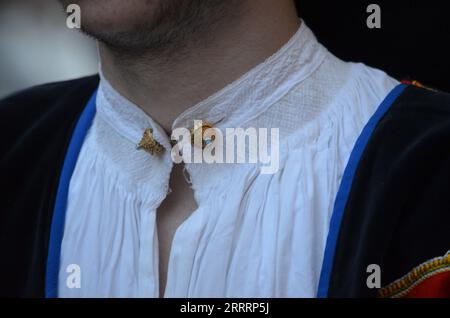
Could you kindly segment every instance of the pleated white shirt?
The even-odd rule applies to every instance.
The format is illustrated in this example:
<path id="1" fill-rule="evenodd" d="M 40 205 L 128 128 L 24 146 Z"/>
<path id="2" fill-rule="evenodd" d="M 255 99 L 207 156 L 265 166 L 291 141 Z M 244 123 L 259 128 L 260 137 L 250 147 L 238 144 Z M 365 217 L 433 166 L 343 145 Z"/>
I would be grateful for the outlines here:
<path id="1" fill-rule="evenodd" d="M 61 256 L 59 279 L 59 297 L 312 297 L 316 295 L 333 205 L 344 170 L 354 145 L 364 126 L 386 96 L 399 83 L 382 72 L 361 64 L 343 62 L 334 56 L 319 43 L 304 22 L 297 33 L 278 52 L 234 82 L 179 116 L 172 127 L 189 127 L 194 119 L 218 123 L 217 128 L 278 128 L 280 133 L 279 170 L 273 174 L 261 174 L 261 164 L 186 164 L 198 208 L 176 231 L 172 244 L 165 295 L 159 295 L 158 242 L 156 223 L 157 209 L 169 193 L 169 177 L 173 165 L 169 150 L 156 157 L 135 148 L 145 129 L 152 128 L 156 139 L 167 149 L 171 147 L 169 138 L 157 123 L 157 118 L 150 118 L 141 109 L 124 98 L 102 77 L 97 96 L 97 111 L 82 148 L 70 184 Z M 66 283 L 68 275 L 66 268 L 75 263 L 81 270 L 81 288 L 69 288 Z"/>

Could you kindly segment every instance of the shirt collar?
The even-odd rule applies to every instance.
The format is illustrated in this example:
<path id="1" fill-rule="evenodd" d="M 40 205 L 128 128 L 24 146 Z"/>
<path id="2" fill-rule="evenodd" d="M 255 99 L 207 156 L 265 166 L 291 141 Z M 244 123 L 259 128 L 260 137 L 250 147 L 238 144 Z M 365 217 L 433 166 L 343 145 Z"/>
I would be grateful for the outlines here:
<path id="1" fill-rule="evenodd" d="M 243 127 L 245 123 L 255 118 L 262 113 L 288 93 L 292 87 L 310 76 L 320 65 L 324 59 L 327 51 L 316 39 L 314 35 L 303 21 L 298 30 L 286 44 L 273 55 L 238 79 L 217 92 L 198 104 L 184 111 L 173 123 L 172 129 L 181 127 L 192 128 L 195 119 L 215 124 L 218 129 Z M 115 129 L 118 133 L 137 144 L 141 138 L 145 129 L 152 127 L 154 138 L 168 150 L 170 147 L 170 140 L 166 133 L 158 123 L 141 109 L 117 92 L 101 73 L 101 78 L 97 101 L 97 113 Z"/>
<path id="2" fill-rule="evenodd" d="M 295 85 L 309 77 L 318 67 L 324 59 L 327 51 L 323 46 L 319 44 L 311 30 L 302 22 L 298 30 L 286 44 L 273 55 L 238 79 L 200 103 L 184 112 L 174 121 L 173 128 L 193 126 L 193 120 L 201 120 L 212 123 L 217 123 L 217 128 L 236 128 L 241 127 L 247 122 L 255 118 L 279 100 Z"/>

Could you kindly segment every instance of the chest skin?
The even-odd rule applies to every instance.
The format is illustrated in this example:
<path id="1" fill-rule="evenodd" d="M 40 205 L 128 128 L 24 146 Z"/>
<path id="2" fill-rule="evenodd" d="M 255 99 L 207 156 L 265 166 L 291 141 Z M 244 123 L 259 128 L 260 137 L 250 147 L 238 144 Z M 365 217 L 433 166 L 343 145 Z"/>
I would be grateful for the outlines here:
<path id="1" fill-rule="evenodd" d="M 171 175 L 170 182 L 171 192 L 163 202 L 157 211 L 157 226 L 159 246 L 159 283 L 160 297 L 164 296 L 167 279 L 167 275 L 171 248 L 174 235 L 179 226 L 197 209 L 197 204 L 194 197 L 194 193 L 186 180 L 183 170 L 184 166 L 182 164 L 174 165 Z"/>

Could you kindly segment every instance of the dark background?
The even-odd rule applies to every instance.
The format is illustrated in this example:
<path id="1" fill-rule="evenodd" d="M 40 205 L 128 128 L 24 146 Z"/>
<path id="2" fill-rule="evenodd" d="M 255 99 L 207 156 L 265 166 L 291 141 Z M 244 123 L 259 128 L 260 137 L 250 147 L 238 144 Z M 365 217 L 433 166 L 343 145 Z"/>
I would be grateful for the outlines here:
<path id="1" fill-rule="evenodd" d="M 418 80 L 424 84 L 446 91 L 450 93 L 450 10 L 448 5 L 449 1 L 417 1 L 411 0 L 365 1 L 298 0 L 299 13 L 318 38 L 332 53 L 345 60 L 360 62 L 382 69 L 398 79 L 409 79 Z M 369 13 L 366 13 L 367 7 L 372 3 L 380 5 L 382 25 L 381 29 L 368 29 L 366 22 Z"/>

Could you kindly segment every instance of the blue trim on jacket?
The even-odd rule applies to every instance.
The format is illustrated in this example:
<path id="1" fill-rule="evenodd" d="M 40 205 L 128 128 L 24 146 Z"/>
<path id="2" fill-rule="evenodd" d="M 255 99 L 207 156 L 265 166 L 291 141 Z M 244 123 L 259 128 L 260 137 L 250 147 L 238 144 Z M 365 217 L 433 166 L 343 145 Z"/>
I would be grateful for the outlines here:
<path id="1" fill-rule="evenodd" d="M 337 194 L 330 224 L 321 272 L 318 289 L 317 297 L 322 298 L 328 297 L 328 292 L 333 265 L 335 251 L 342 221 L 348 199 L 352 186 L 354 177 L 365 148 L 370 140 L 375 129 L 380 121 L 389 110 L 398 97 L 403 93 L 407 85 L 399 84 L 388 95 L 370 119 L 359 136 L 350 156 L 349 161 L 345 169 L 343 177 Z"/>
<path id="2" fill-rule="evenodd" d="M 51 226 L 45 281 L 45 296 L 48 298 L 56 298 L 58 295 L 58 279 L 60 263 L 61 245 L 63 236 L 68 194 L 70 181 L 78 159 L 83 143 L 91 125 L 96 112 L 96 100 L 97 92 L 94 92 L 87 105 L 83 111 L 77 123 L 70 142 L 66 155 L 58 186 Z"/>

